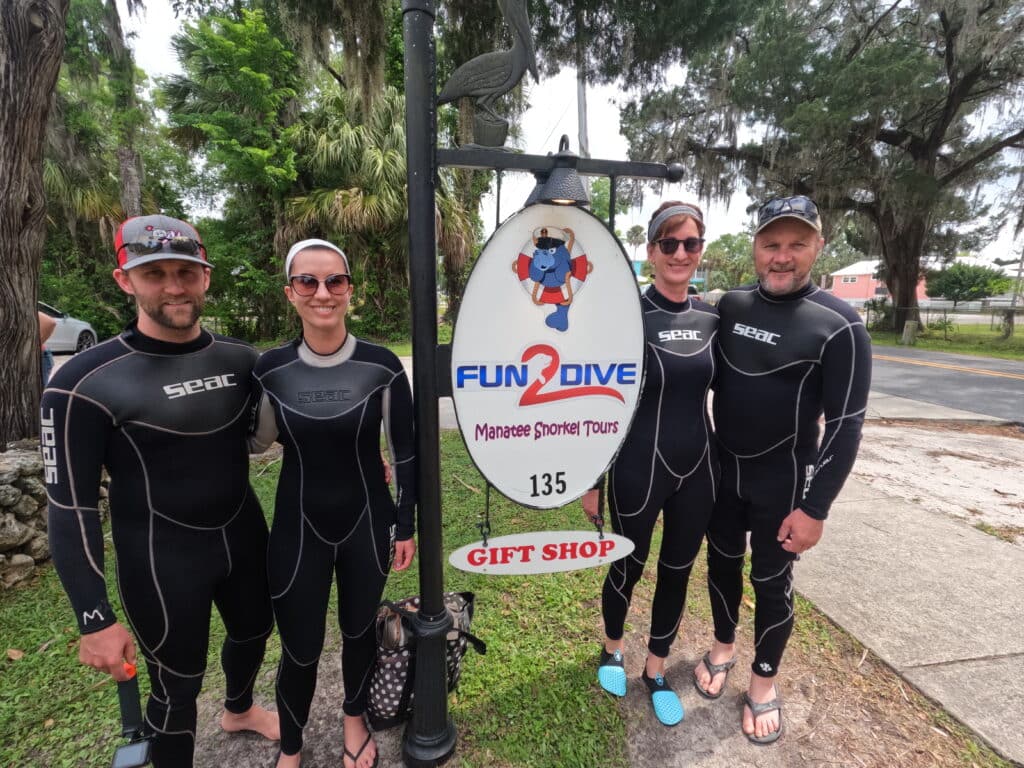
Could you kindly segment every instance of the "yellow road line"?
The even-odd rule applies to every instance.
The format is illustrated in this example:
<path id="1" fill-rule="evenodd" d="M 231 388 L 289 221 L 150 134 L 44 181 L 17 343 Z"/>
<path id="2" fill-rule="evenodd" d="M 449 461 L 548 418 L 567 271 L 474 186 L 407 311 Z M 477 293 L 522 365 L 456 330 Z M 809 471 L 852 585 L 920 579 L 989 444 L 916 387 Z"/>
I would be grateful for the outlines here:
<path id="1" fill-rule="evenodd" d="M 970 373 L 1007 378 L 1018 380 L 1024 380 L 1024 374 L 1020 374 L 996 371 L 986 369 L 974 368 L 950 364 L 919 360 L 896 356 L 874 354 L 873 359 L 902 363 L 912 365 L 918 365 Z"/>

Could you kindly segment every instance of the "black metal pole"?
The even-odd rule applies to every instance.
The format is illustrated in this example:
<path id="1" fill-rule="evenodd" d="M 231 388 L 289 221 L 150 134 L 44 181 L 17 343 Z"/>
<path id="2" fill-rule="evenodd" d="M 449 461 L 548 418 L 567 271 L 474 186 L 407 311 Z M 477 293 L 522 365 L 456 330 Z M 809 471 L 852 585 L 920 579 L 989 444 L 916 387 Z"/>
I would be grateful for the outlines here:
<path id="1" fill-rule="evenodd" d="M 403 13 L 410 274 L 412 313 L 413 371 L 417 449 L 419 564 L 421 605 L 416 622 L 415 706 L 403 740 L 403 759 L 407 766 L 436 766 L 448 759 L 455 750 L 456 731 L 447 711 L 447 677 L 444 639 L 453 622 L 444 607 L 439 446 L 438 392 L 436 368 L 437 330 L 435 208 L 436 138 L 435 53 L 433 29 L 434 0 L 403 0 Z"/>
<path id="2" fill-rule="evenodd" d="M 614 174 L 609 177 L 609 222 L 608 226 L 611 233 L 615 235 L 615 220 L 617 200 L 617 178 Z"/>
<path id="3" fill-rule="evenodd" d="M 496 171 L 496 213 L 495 226 L 496 230 L 500 226 L 501 220 L 500 214 L 501 198 L 502 172 L 500 169 Z"/>

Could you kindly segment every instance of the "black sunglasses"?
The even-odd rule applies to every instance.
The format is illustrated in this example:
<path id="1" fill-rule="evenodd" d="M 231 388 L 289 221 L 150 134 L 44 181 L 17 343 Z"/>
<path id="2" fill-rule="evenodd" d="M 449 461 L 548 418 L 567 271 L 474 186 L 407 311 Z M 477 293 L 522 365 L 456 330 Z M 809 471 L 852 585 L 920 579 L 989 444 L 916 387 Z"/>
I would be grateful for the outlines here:
<path id="1" fill-rule="evenodd" d="M 190 255 L 199 255 L 204 246 L 196 240 L 182 236 L 159 238 L 152 237 L 144 241 L 134 241 L 121 244 L 121 248 L 135 255 L 142 256 L 164 251 L 177 254 Z"/>
<path id="2" fill-rule="evenodd" d="M 705 242 L 705 238 L 693 237 L 688 237 L 684 239 L 670 238 L 664 238 L 654 241 L 657 243 L 662 254 L 669 255 L 676 253 L 680 243 L 688 254 L 696 254 L 700 253 Z"/>
<path id="3" fill-rule="evenodd" d="M 803 195 L 773 199 L 761 206 L 758 212 L 758 224 L 763 223 L 783 213 L 792 212 L 811 220 L 816 220 L 819 214 L 818 209 L 814 201 Z"/>
<path id="4" fill-rule="evenodd" d="M 329 275 L 322 280 L 308 274 L 293 275 L 289 279 L 290 286 L 298 295 L 306 297 L 315 295 L 320 284 L 324 284 L 329 293 L 336 295 L 341 295 L 345 293 L 351 283 L 350 275 L 340 273 Z"/>

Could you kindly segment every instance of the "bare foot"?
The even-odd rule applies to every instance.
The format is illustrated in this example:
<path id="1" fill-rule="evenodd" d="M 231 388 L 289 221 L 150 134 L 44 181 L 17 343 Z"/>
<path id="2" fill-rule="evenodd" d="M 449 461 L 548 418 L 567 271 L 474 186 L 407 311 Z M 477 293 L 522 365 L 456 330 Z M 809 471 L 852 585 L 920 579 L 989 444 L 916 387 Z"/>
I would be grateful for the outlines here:
<path id="1" fill-rule="evenodd" d="M 344 768 L 371 768 L 374 764 L 377 753 L 377 746 L 369 732 L 362 716 L 355 716 L 345 715 L 343 726 L 344 748 L 343 764 Z"/>
<path id="2" fill-rule="evenodd" d="M 221 722 L 222 729 L 227 732 L 253 731 L 272 741 L 280 740 L 280 727 L 278 713 L 274 711 L 269 711 L 255 703 L 249 710 L 237 714 L 225 710 L 222 715 Z"/>
<path id="3" fill-rule="evenodd" d="M 275 768 L 299 768 L 301 764 L 301 752 L 294 755 L 286 755 L 282 753 L 280 755 Z"/>
<path id="4" fill-rule="evenodd" d="M 778 710 L 774 710 L 758 715 L 755 719 L 749 707 L 745 703 L 743 712 L 742 729 L 745 734 L 763 738 L 777 731 L 780 726 L 780 714 Z M 754 703 L 765 703 L 777 697 L 777 693 L 774 683 L 774 678 L 764 678 L 756 676 L 752 676 L 748 694 Z"/>
<path id="5" fill-rule="evenodd" d="M 700 686 L 708 695 L 715 696 L 721 691 L 727 676 L 727 672 L 723 671 L 713 676 L 705 666 L 702 657 L 695 669 L 695 675 Z M 712 664 L 722 664 L 735 657 L 735 644 L 725 644 L 715 640 L 710 651 L 710 659 Z"/>

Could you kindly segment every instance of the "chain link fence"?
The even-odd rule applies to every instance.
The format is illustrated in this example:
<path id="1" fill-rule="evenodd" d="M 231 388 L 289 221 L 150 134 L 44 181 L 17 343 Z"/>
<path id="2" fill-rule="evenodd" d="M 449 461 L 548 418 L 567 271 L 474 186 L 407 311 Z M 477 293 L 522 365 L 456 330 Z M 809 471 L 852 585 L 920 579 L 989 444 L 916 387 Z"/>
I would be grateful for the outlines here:
<path id="1" fill-rule="evenodd" d="M 870 301 L 858 310 L 864 318 L 865 325 L 874 338 L 883 341 L 900 342 L 903 332 L 903 321 L 897 326 L 897 316 L 904 321 L 918 321 L 918 336 L 947 340 L 995 341 L 1024 333 L 1024 306 L 986 306 L 984 302 L 965 302 L 953 307 L 928 305 L 924 306 L 898 308 L 885 302 Z"/>

